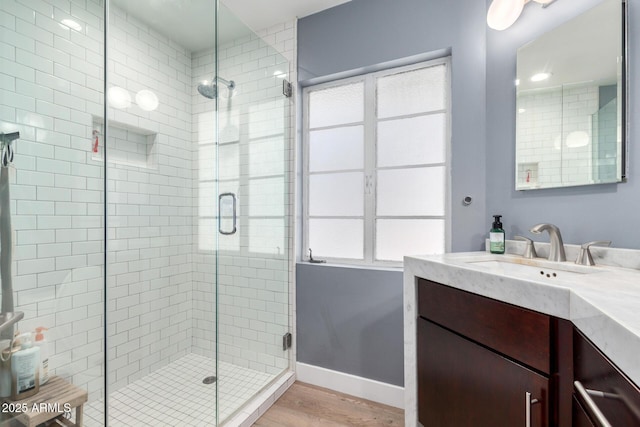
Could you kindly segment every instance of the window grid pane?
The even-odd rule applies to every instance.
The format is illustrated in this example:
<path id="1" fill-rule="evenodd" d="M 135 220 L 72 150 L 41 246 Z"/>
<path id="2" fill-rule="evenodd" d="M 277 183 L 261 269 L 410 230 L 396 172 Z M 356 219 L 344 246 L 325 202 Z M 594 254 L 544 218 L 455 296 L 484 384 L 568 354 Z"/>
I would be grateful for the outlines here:
<path id="1" fill-rule="evenodd" d="M 314 128 L 332 126 L 363 121 L 364 117 L 364 82 L 357 82 L 315 91 L 310 94 L 309 99 L 309 128 Z"/>
<path id="2" fill-rule="evenodd" d="M 359 169 L 364 169 L 364 126 L 359 125 L 312 131 L 309 134 L 309 171 L 314 172 Z"/>
<path id="3" fill-rule="evenodd" d="M 347 173 L 338 173 L 314 174 L 309 177 L 309 204 L 308 211 L 310 216 L 360 216 L 364 215 L 364 174 L 361 172 L 349 172 Z"/>
<path id="4" fill-rule="evenodd" d="M 445 249 L 445 219 L 377 219 L 376 224 L 376 260 L 383 261 L 402 261 L 402 257 L 406 255 L 426 255 L 443 253 Z"/>
<path id="5" fill-rule="evenodd" d="M 446 159 L 446 138 L 445 129 L 446 117 L 443 113 L 381 121 L 377 125 L 377 167 L 402 166 L 444 163 Z"/>
<path id="6" fill-rule="evenodd" d="M 447 137 L 448 112 L 447 107 L 448 90 L 447 63 L 413 69 L 375 73 L 361 77 L 362 81 L 353 83 L 354 79 L 343 85 L 310 90 L 307 97 L 306 164 L 307 189 L 306 218 L 306 244 L 317 258 L 361 260 L 367 263 L 401 262 L 403 255 L 444 253 L 446 246 Z M 364 109 L 355 111 L 346 120 L 344 112 L 336 113 L 334 101 L 341 98 L 329 99 L 334 90 L 348 86 L 363 88 L 359 95 Z M 326 108 L 335 110 L 323 112 L 324 117 L 314 116 L 314 106 L 319 101 Z M 357 104 L 351 93 L 342 101 L 337 102 Z"/>
<path id="7" fill-rule="evenodd" d="M 440 65 L 403 72 L 377 78 L 377 118 L 393 117 L 446 109 L 446 65 Z"/>
<path id="8" fill-rule="evenodd" d="M 318 219 L 314 218 L 309 220 L 309 246 L 313 251 L 314 257 L 322 257 L 356 259 L 361 260 L 364 258 L 364 235 L 363 228 L 364 220 L 360 219 Z"/>
<path id="9" fill-rule="evenodd" d="M 376 214 L 380 216 L 443 216 L 445 212 L 445 166 L 431 167 L 378 170 L 377 175 Z"/>

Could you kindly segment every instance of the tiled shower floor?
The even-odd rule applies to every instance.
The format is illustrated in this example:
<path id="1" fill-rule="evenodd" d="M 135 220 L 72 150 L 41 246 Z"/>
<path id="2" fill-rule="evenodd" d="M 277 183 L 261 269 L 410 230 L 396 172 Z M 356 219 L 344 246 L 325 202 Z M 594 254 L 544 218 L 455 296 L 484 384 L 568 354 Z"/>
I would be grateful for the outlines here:
<path id="1" fill-rule="evenodd" d="M 180 427 L 215 426 L 215 384 L 206 385 L 201 382 L 206 376 L 215 375 L 215 360 L 195 354 L 189 354 L 111 394 L 109 401 L 109 427 L 163 426 Z M 272 380 L 275 376 L 223 362 L 218 362 L 218 387 L 221 398 L 219 404 L 221 422 L 225 419 Z M 96 427 L 104 425 L 103 400 L 85 405 L 85 427 Z"/>

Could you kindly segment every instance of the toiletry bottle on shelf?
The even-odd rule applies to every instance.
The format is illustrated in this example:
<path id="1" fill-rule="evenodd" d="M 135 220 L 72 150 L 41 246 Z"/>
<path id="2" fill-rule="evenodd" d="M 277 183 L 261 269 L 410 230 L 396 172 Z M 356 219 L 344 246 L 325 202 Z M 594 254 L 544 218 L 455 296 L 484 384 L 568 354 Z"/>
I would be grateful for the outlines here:
<path id="1" fill-rule="evenodd" d="M 12 382 L 11 387 L 12 389 L 11 400 L 18 400 L 26 398 L 38 393 L 39 387 L 40 347 L 33 347 L 31 333 L 24 333 L 19 336 L 20 345 L 20 349 L 14 353 L 11 358 L 11 362 Z"/>
<path id="2" fill-rule="evenodd" d="M 501 215 L 494 215 L 494 221 L 492 227 L 490 231 L 490 252 L 496 254 L 504 254 L 505 250 L 505 233 L 502 227 L 501 219 Z"/>
<path id="3" fill-rule="evenodd" d="M 49 361 L 48 342 L 43 332 L 49 330 L 43 326 L 35 328 L 35 339 L 34 346 L 39 347 L 40 349 L 40 385 L 44 385 L 49 379 Z"/>

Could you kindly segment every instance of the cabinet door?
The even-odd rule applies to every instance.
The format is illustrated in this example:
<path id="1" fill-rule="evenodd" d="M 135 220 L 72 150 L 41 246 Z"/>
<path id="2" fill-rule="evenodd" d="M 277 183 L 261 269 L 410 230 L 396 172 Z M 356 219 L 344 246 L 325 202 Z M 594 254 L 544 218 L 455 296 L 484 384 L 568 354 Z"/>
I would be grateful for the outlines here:
<path id="1" fill-rule="evenodd" d="M 531 399 L 539 399 L 539 403 L 531 405 L 532 427 L 549 426 L 549 379 L 528 369 L 423 318 L 418 318 L 418 347 L 417 352 L 419 421 L 426 427 L 467 427 L 526 426 L 525 420 L 526 392 L 532 393 Z"/>
<path id="2" fill-rule="evenodd" d="M 609 360 L 602 352 L 577 330 L 574 330 L 574 379 L 580 382 L 584 389 L 589 392 L 591 403 L 599 409 L 603 415 L 613 427 L 621 427 L 640 426 L 640 389 L 633 383 L 615 366 Z M 586 412 L 591 414 L 586 401 L 582 396 L 577 395 L 577 399 L 582 405 Z"/>
<path id="3" fill-rule="evenodd" d="M 579 402 L 575 399 L 576 398 L 572 399 L 573 411 L 573 419 L 572 423 L 573 427 L 595 427 L 591 421 Z"/>

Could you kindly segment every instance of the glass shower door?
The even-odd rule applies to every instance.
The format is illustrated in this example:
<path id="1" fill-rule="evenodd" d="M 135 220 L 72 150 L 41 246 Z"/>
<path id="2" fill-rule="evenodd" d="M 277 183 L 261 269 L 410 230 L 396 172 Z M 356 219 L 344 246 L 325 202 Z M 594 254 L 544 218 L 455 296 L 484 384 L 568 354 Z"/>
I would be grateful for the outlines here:
<path id="1" fill-rule="evenodd" d="M 217 138 L 200 143 L 200 171 L 208 171 L 207 164 L 217 164 L 217 172 L 203 173 L 201 181 L 199 235 L 216 246 L 217 320 L 218 402 L 220 423 L 239 412 L 245 404 L 289 368 L 290 349 L 283 347 L 283 340 L 290 331 L 290 312 L 289 289 L 291 269 L 290 206 L 289 202 L 291 154 L 289 137 L 290 117 L 290 99 L 283 94 L 283 82 L 289 77 L 289 63 L 282 55 L 242 23 L 224 5 L 220 3 L 217 54 Z M 194 331 L 201 343 L 209 344 L 207 338 L 212 337 L 211 328 Z M 202 300 L 215 297 L 204 282 L 200 295 Z M 206 256 L 206 248 L 200 247 L 199 257 Z M 212 200 L 211 195 L 215 189 L 217 197 Z M 200 266 L 211 266 L 208 261 Z"/>
<path id="2" fill-rule="evenodd" d="M 195 347 L 197 328 L 202 327 L 200 316 L 215 320 L 215 298 L 201 298 L 197 291 L 202 283 L 215 291 L 215 279 L 199 275 L 194 248 L 199 245 L 194 220 L 199 208 L 197 194 L 200 171 L 197 131 L 194 127 L 194 114 L 200 107 L 200 96 L 193 78 L 193 68 L 204 67 L 210 80 L 215 74 L 216 1 L 162 2 L 111 0 L 109 4 L 107 97 L 108 119 L 106 128 L 101 122 L 94 123 L 94 130 L 106 143 L 105 150 L 99 143 L 97 157 L 106 158 L 107 194 L 107 329 L 108 425 L 138 426 L 175 425 L 215 425 L 217 410 L 215 346 Z M 208 63 L 194 61 L 197 51 L 212 60 Z M 215 117 L 214 108 L 209 108 L 207 114 L 212 124 Z M 208 171 L 215 170 L 215 163 L 202 166 Z M 215 338 L 215 324 L 213 320 L 209 334 Z M 208 268 L 215 269 L 215 259 L 210 259 Z M 206 130 L 212 139 L 215 127 Z"/>
<path id="3" fill-rule="evenodd" d="M 12 425 L 29 425 L 39 419 L 38 424 L 56 417 L 78 418 L 74 405 L 100 405 L 105 394 L 104 381 L 104 178 L 102 165 L 92 159 L 92 120 L 103 116 L 103 98 L 104 4 L 96 0 L 53 0 L 36 2 L 7 0 L 0 3 L 0 149 L 2 156 L 0 187 L 1 198 L 0 213 L 0 268 L 2 272 L 2 313 L 21 313 L 22 317 L 17 324 L 3 326 L 0 371 L 0 399 L 3 403 L 0 422 L 8 421 Z M 15 383 L 11 378 L 16 371 L 16 355 L 27 351 L 28 339 L 24 334 L 30 335 L 39 349 L 36 374 L 29 366 Z M 22 335 L 11 343 L 11 338 L 18 330 Z"/>
<path id="4" fill-rule="evenodd" d="M 47 341 L 38 343 L 47 360 L 49 379 L 45 385 L 44 364 L 39 364 L 38 384 L 69 419 L 76 420 L 75 410 L 64 405 L 71 389 L 84 404 L 84 426 L 211 425 L 225 421 L 289 367 L 289 350 L 283 348 L 283 338 L 290 330 L 289 285 L 291 275 L 289 101 L 282 93 L 282 80 L 289 75 L 288 61 L 215 1 L 166 2 L 115 0 L 1 0 L 0 5 L 0 175 L 0 260 L 2 313 L 21 312 L 23 317 L 4 329 L 0 367 L 0 398 L 11 399 L 10 365 L 6 365 L 14 329 Z M 23 410 L 2 413 L 3 418 L 25 419 Z M 37 381 L 25 381 L 32 389 Z"/>

